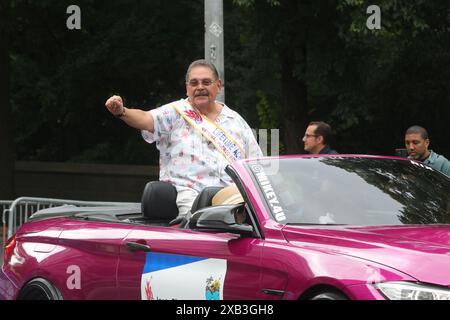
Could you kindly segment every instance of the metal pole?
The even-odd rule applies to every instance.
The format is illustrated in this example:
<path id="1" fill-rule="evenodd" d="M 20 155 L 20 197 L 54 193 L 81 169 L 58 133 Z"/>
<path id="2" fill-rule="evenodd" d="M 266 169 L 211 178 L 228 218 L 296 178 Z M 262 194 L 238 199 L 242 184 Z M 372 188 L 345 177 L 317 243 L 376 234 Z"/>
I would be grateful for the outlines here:
<path id="1" fill-rule="evenodd" d="M 225 83 L 224 60 L 224 38 L 223 15 L 223 0 L 204 0 L 205 8 L 205 59 L 215 65 L 219 73 L 219 76 L 222 81 L 222 89 L 220 94 L 218 95 L 217 100 L 225 103 Z"/>

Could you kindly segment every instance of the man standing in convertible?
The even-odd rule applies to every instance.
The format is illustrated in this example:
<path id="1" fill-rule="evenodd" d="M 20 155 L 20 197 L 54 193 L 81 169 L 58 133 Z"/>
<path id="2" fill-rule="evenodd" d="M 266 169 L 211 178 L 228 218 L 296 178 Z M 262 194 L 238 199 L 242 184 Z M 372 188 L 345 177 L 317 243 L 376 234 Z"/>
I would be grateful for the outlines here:
<path id="1" fill-rule="evenodd" d="M 186 74 L 186 84 L 187 98 L 167 104 L 149 111 L 133 108 L 125 107 L 121 96 L 112 96 L 106 102 L 107 109 L 130 126 L 142 131 L 143 138 L 149 143 L 155 142 L 160 154 L 160 180 L 168 182 L 175 186 L 177 190 L 177 203 L 180 218 L 186 216 L 199 192 L 207 186 L 226 186 L 232 183 L 231 178 L 223 171 L 228 164 L 240 159 L 262 156 L 262 153 L 248 124 L 239 114 L 220 102 L 216 101 L 216 97 L 220 92 L 222 84 L 215 66 L 205 60 L 197 60 L 190 64 Z"/>

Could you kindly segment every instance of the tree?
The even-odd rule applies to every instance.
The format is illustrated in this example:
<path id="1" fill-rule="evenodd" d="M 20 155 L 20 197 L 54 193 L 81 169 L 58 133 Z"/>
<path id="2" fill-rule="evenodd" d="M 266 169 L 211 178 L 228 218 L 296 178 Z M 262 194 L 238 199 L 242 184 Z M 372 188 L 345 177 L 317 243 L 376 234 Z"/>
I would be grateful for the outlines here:
<path id="1" fill-rule="evenodd" d="M 4 1 L 0 3 L 0 199 L 12 199 L 14 196 L 14 161 L 15 157 L 14 146 L 11 123 L 10 94 L 10 84 L 9 80 L 10 74 L 9 50 L 10 38 L 10 10 L 8 1 Z"/>
<path id="2" fill-rule="evenodd" d="M 288 153 L 301 150 L 301 145 L 294 139 L 294 132 L 299 136 L 303 133 L 307 122 L 313 120 L 323 120 L 332 124 L 336 137 L 334 146 L 341 152 L 351 153 L 393 154 L 394 148 L 403 146 L 404 130 L 412 124 L 420 124 L 431 130 L 433 147 L 448 157 L 450 153 L 447 130 L 450 117 L 450 97 L 447 89 L 450 85 L 450 16 L 448 12 L 448 0 L 426 1 L 395 0 L 378 1 L 381 11 L 381 29 L 369 30 L 365 22 L 369 17 L 366 11 L 373 2 L 362 0 L 318 1 L 296 0 L 263 1 L 235 0 L 241 10 L 241 20 L 248 20 L 249 27 L 240 36 L 242 51 L 246 56 L 239 59 L 254 62 L 248 72 L 246 84 L 251 83 L 254 96 L 260 89 L 273 107 L 277 108 Z"/>
<path id="3" fill-rule="evenodd" d="M 255 93 L 260 90 L 266 93 L 273 106 L 279 112 L 280 126 L 286 153 L 297 153 L 303 150 L 301 139 L 312 114 L 324 104 L 335 101 L 334 92 L 317 92 L 323 80 L 332 76 L 330 68 L 334 62 L 334 57 L 327 53 L 327 48 L 335 48 L 339 46 L 337 33 L 334 24 L 336 20 L 336 7 L 334 1 L 320 1 L 316 2 L 295 0 L 265 1 L 238 0 L 234 2 L 243 8 L 243 19 L 253 19 L 244 39 L 249 54 L 246 58 L 260 65 L 249 72 L 253 75 L 253 80 L 245 83 L 255 83 Z M 319 99 L 314 99 L 319 94 Z"/>
<path id="4" fill-rule="evenodd" d="M 58 0 L 26 1 L 16 0 L 14 13 L 15 33 L 11 49 L 13 57 L 12 96 L 12 107 L 17 117 L 15 134 L 18 158 L 22 160 L 127 163 L 149 164 L 158 162 L 158 153 L 141 139 L 138 132 L 134 131 L 110 115 L 103 106 L 109 94 L 122 94 L 128 106 L 149 109 L 179 98 L 184 94 L 184 74 L 189 62 L 203 56 L 203 9 L 201 0 L 172 2 L 159 0 L 149 1 L 98 1 L 86 0 L 76 2 L 81 10 L 81 30 L 68 30 L 66 26 L 66 9 L 72 2 Z"/>
<path id="5" fill-rule="evenodd" d="M 393 154 L 394 148 L 403 146 L 403 132 L 411 124 L 421 124 L 430 131 L 433 149 L 450 157 L 447 129 L 450 114 L 448 88 L 450 84 L 450 19 L 446 1 L 381 0 L 381 29 L 370 30 L 366 27 L 368 0 L 329 0 L 319 1 L 297 0 L 224 0 L 225 46 L 225 65 L 227 76 L 227 103 L 243 115 L 252 127 L 280 128 L 285 153 L 302 152 L 301 138 L 309 121 L 322 120 L 331 123 L 335 133 L 334 148 L 341 152 L 354 153 Z M 15 9 L 11 12 L 10 81 L 11 108 L 15 117 L 14 135 L 18 160 L 103 162 L 116 163 L 158 163 L 157 149 L 148 147 L 137 134 L 106 112 L 102 104 L 109 95 L 119 93 L 125 98 L 127 105 L 149 109 L 178 98 L 184 94 L 183 78 L 186 67 L 192 60 L 203 57 L 203 0 L 162 1 L 88 0 L 78 1 L 82 17 L 81 30 L 67 30 L 66 25 L 68 0 L 43 0 L 39 1 L 11 0 Z"/>

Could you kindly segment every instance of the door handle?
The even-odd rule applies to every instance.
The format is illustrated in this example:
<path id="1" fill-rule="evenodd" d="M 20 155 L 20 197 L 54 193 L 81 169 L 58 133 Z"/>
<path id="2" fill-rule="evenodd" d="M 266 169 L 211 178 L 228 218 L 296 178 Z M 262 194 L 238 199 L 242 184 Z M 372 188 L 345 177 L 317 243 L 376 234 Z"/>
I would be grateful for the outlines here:
<path id="1" fill-rule="evenodd" d="M 136 242 L 127 242 L 126 244 L 129 249 L 130 250 L 134 252 L 141 251 L 145 252 L 149 252 L 151 251 L 151 247 L 149 245 Z"/>

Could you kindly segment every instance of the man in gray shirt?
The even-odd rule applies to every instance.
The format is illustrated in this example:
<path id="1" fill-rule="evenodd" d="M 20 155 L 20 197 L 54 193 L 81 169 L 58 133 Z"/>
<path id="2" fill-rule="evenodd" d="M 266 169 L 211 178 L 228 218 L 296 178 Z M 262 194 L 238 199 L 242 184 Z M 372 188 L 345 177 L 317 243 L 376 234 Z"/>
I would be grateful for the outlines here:
<path id="1" fill-rule="evenodd" d="M 437 170 L 449 176 L 450 176 L 450 161 L 443 156 L 436 153 L 428 149 L 430 142 L 427 130 L 420 126 L 415 125 L 409 128 L 408 128 L 405 134 L 405 144 L 408 154 L 408 158 L 413 159 L 420 161 L 436 170 Z"/>

